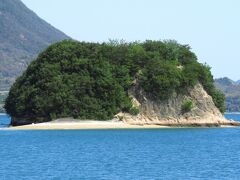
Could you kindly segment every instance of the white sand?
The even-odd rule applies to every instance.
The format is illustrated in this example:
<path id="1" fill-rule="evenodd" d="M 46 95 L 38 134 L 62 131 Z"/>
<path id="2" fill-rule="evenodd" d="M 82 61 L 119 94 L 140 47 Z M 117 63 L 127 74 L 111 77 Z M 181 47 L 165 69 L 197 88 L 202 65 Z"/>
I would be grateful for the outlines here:
<path id="1" fill-rule="evenodd" d="M 82 121 L 80 122 L 51 122 L 35 124 L 20 126 L 18 126 L 6 128 L 4 129 L 11 130 L 59 130 L 57 129 L 62 130 L 66 129 L 70 130 L 79 129 L 136 129 L 155 128 L 169 128 L 168 126 L 152 125 L 132 125 L 125 123 L 121 122 L 103 121 Z"/>

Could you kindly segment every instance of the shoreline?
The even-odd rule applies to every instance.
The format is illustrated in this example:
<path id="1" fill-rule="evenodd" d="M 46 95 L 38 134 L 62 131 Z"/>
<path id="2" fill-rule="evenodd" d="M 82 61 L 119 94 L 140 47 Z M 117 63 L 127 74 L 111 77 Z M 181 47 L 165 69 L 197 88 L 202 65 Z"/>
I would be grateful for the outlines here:
<path id="1" fill-rule="evenodd" d="M 234 114 L 239 115 L 240 113 L 240 112 L 227 112 L 223 114 L 229 115 Z"/>
<path id="2" fill-rule="evenodd" d="M 50 122 L 34 124 L 18 126 L 11 126 L 7 128 L 2 128 L 5 130 L 88 130 L 115 129 L 152 129 L 167 128 L 171 128 L 167 126 L 155 125 L 133 125 L 122 122 L 117 122 L 105 121 L 107 122 L 101 121 L 83 121 L 81 122 Z"/>
<path id="3" fill-rule="evenodd" d="M 1 128 L 1 130 L 104 130 L 125 129 L 158 129 L 179 128 L 230 128 L 239 127 L 240 123 L 236 122 L 232 122 L 219 124 L 213 123 L 183 123 L 169 124 L 165 123 L 157 124 L 130 124 L 122 122 L 117 121 L 91 121 L 69 122 L 56 122 L 52 121 L 54 122 L 49 122 L 34 124 L 18 126 L 12 126 L 5 128 Z"/>

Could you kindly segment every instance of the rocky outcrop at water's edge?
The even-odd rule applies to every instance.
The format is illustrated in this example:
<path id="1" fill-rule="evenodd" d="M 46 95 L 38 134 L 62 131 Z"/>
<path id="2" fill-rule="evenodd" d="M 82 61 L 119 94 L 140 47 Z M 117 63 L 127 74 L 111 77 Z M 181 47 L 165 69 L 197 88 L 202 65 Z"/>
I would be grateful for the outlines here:
<path id="1" fill-rule="evenodd" d="M 225 119 L 219 110 L 215 106 L 211 96 L 208 95 L 200 83 L 191 88 L 187 89 L 186 91 L 180 94 L 176 94 L 171 98 L 167 100 L 163 101 L 157 101 L 152 97 L 149 96 L 137 85 L 130 90 L 129 93 L 132 96 L 134 104 L 140 109 L 140 113 L 136 116 L 131 115 L 127 113 L 119 113 L 116 118 L 129 124 L 152 125 L 182 126 L 220 126 L 222 125 L 239 126 L 240 124 L 237 122 Z M 188 112 L 184 113 L 182 110 L 182 104 L 186 101 L 192 101 L 193 105 L 192 109 Z"/>

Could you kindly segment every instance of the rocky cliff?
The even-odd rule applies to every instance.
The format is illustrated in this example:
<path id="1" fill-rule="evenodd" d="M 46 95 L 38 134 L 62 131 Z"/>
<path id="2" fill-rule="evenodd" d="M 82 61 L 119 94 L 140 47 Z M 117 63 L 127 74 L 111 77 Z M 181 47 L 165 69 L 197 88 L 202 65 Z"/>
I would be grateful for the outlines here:
<path id="1" fill-rule="evenodd" d="M 208 95 L 200 83 L 199 83 L 192 88 L 188 88 L 185 93 L 184 91 L 180 94 L 176 94 L 171 98 L 165 101 L 158 101 L 145 93 L 141 88 L 137 85 L 130 90 L 129 93 L 133 98 L 133 104 L 140 109 L 140 113 L 136 116 L 133 116 L 127 113 L 119 113 L 116 117 L 121 120 L 127 123 L 132 124 L 152 125 L 155 124 L 159 125 L 182 126 L 209 126 L 232 125 L 237 125 L 238 123 L 231 121 L 225 119 L 214 103 L 211 96 Z M 188 112 L 182 112 L 182 104 L 187 100 L 193 102 L 193 108 Z"/>

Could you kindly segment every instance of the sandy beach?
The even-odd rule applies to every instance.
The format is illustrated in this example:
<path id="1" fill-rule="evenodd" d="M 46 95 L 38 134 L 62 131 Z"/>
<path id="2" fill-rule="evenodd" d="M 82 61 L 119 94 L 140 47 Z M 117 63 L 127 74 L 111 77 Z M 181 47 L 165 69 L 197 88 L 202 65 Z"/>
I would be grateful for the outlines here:
<path id="1" fill-rule="evenodd" d="M 82 130 L 87 129 L 145 129 L 164 128 L 170 128 L 169 126 L 155 125 L 133 125 L 122 122 L 105 121 L 91 121 L 71 122 L 56 122 L 52 121 L 54 122 L 48 122 L 44 123 L 34 124 L 20 126 L 10 127 L 6 129 L 9 130 L 62 130 L 67 129 L 65 130 L 84 129 Z"/>
<path id="2" fill-rule="evenodd" d="M 1 129 L 4 130 L 78 130 L 76 129 L 82 130 L 86 129 L 84 130 L 90 129 L 88 130 L 95 129 L 149 129 L 170 128 L 184 128 L 189 127 L 187 128 L 199 127 L 203 127 L 201 128 L 208 127 L 236 127 L 240 125 L 230 124 L 223 124 L 218 126 L 214 124 L 164 124 L 154 125 L 142 124 L 144 125 L 136 124 L 129 124 L 124 122 L 116 121 L 94 121 L 88 120 L 90 121 L 72 121 L 68 122 L 62 121 L 55 121 L 43 123 L 34 124 L 19 126 L 15 126 Z"/>

